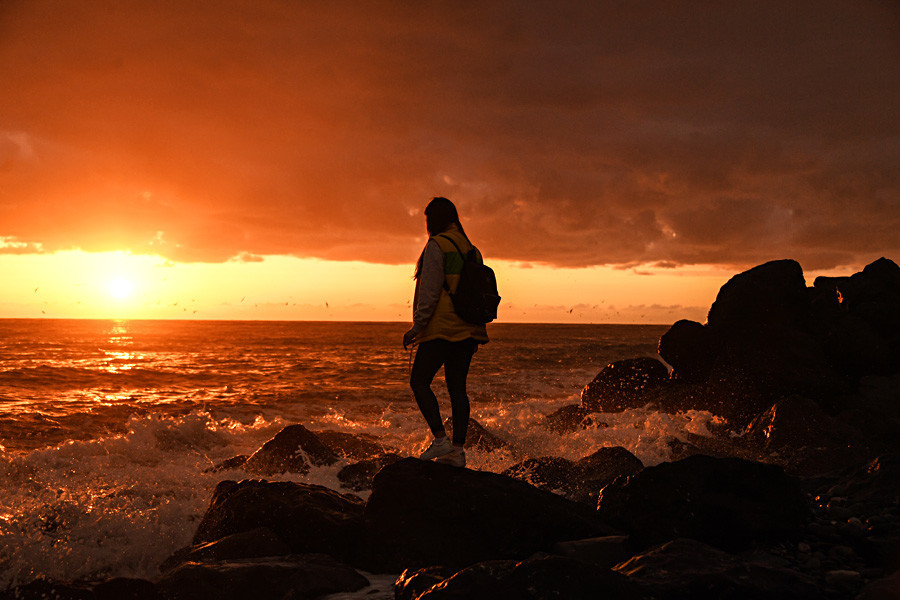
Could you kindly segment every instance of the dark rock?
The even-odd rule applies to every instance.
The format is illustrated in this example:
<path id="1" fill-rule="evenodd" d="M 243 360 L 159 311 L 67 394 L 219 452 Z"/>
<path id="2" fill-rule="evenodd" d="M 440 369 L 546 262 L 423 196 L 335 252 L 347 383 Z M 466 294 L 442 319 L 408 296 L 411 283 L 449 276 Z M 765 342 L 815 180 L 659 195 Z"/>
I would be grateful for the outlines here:
<path id="1" fill-rule="evenodd" d="M 628 409 L 641 407 L 648 403 L 647 393 L 666 383 L 669 377 L 668 369 L 657 359 L 648 356 L 617 361 L 608 365 L 581 392 L 581 407 L 596 412 L 620 412 Z"/>
<path id="2" fill-rule="evenodd" d="M 562 495 L 569 499 L 595 506 L 598 494 L 601 489 L 620 475 L 630 475 L 643 469 L 642 462 L 627 450 L 620 447 L 609 447 L 600 449 L 594 453 L 575 462 L 559 457 L 546 457 L 526 459 L 506 469 L 501 474 L 525 481 L 536 487 Z"/>
<path id="3" fill-rule="evenodd" d="M 857 379 L 865 375 L 890 374 L 895 366 L 891 347 L 881 334 L 865 320 L 855 314 L 843 313 L 830 325 L 823 346 L 830 364 L 852 379 Z"/>
<path id="4" fill-rule="evenodd" d="M 356 591 L 368 585 L 368 580 L 350 567 L 335 560 L 329 556 L 317 554 L 287 556 L 275 559 L 249 559 L 212 563 L 187 563 L 166 574 L 157 585 L 165 598 L 173 600 L 245 600 L 249 598 L 256 600 L 282 600 L 289 592 L 295 598 L 314 598 L 331 593 Z"/>
<path id="5" fill-rule="evenodd" d="M 900 571 L 881 579 L 875 580 L 864 587 L 856 598 L 856 600 L 900 600 Z"/>
<path id="6" fill-rule="evenodd" d="M 759 599 L 775 598 L 787 600 L 817 600 L 822 598 L 822 592 L 809 577 L 787 569 L 770 567 L 762 564 L 741 562 L 738 558 L 694 540 L 679 538 L 648 550 L 617 566 L 615 570 L 628 576 L 633 582 L 638 583 L 648 596 L 661 600 L 715 600 L 726 598 Z"/>
<path id="7" fill-rule="evenodd" d="M 278 536 L 270 529 L 266 527 L 261 527 L 252 530 L 235 533 L 213 541 L 181 549 L 177 551 L 159 567 L 162 572 L 168 571 L 185 562 L 210 562 L 226 560 L 275 556 L 281 556 L 291 554 L 291 548 Z"/>
<path id="8" fill-rule="evenodd" d="M 757 540 L 778 540 L 796 534 L 811 515 L 807 500 L 796 479 L 785 474 L 780 467 L 734 458 L 719 458 L 697 455 L 671 463 L 663 463 L 627 477 L 617 479 L 602 490 L 598 504 L 599 515 L 611 524 L 631 534 L 639 544 L 644 546 L 679 537 L 690 537 L 727 550 L 742 550 Z"/>
<path id="9" fill-rule="evenodd" d="M 503 471 L 502 475 L 521 480 L 541 489 L 566 495 L 566 492 L 572 489 L 575 483 L 575 464 L 568 459 L 557 457 L 540 457 L 527 459 L 512 466 Z"/>
<path id="10" fill-rule="evenodd" d="M 349 433 L 330 430 L 314 431 L 315 437 L 335 453 L 342 456 L 346 459 L 360 461 L 393 452 L 392 448 L 385 448 L 380 438 L 372 434 L 360 433 Z"/>
<path id="11" fill-rule="evenodd" d="M 361 559 L 368 569 L 383 572 L 398 572 L 404 569 L 440 565 L 462 567 L 486 560 L 524 557 L 556 542 L 610 534 L 611 530 L 599 520 L 593 510 L 519 481 L 498 474 L 456 468 L 428 461 L 407 458 L 384 468 L 376 475 L 372 492 L 365 508 L 365 533 L 360 547 L 364 554 Z"/>
<path id="12" fill-rule="evenodd" d="M 714 333 L 703 325 L 694 321 L 682 319 L 673 324 L 669 330 L 660 338 L 658 351 L 663 360 L 673 367 L 672 378 L 683 381 L 703 381 L 707 379 L 715 357 L 718 351 L 719 342 Z"/>
<path id="13" fill-rule="evenodd" d="M 401 459 L 401 456 L 395 453 L 391 453 L 362 460 L 359 462 L 348 465 L 344 467 L 338 472 L 337 476 L 341 483 L 342 487 L 358 491 L 367 490 L 371 489 L 374 476 L 384 467 Z"/>
<path id="14" fill-rule="evenodd" d="M 12 587 L 0 593 L 0 598 L 12 600 L 95 600 L 94 591 L 83 587 L 61 582 L 56 582 L 43 578 L 38 578 L 26 584 Z"/>
<path id="15" fill-rule="evenodd" d="M 296 424 L 284 428 L 273 438 L 267 442 L 244 463 L 244 469 L 249 472 L 267 475 L 288 472 L 304 474 L 308 472 L 310 464 L 318 466 L 334 464 L 338 460 L 337 456 L 310 431 L 300 424 Z"/>
<path id="16" fill-rule="evenodd" d="M 468 422 L 466 439 L 465 444 L 466 449 L 474 448 L 484 452 L 490 452 L 502 449 L 509 449 L 509 445 L 506 441 L 485 429 L 479 422 L 474 419 L 470 418 Z M 448 417 L 444 422 L 444 426 L 448 435 L 452 437 L 452 419 Z"/>
<path id="17" fill-rule="evenodd" d="M 567 557 L 605 569 L 610 569 L 631 557 L 635 553 L 628 536 L 605 536 L 601 537 L 555 543 L 549 550 L 551 553 Z"/>
<path id="18" fill-rule="evenodd" d="M 249 457 L 248 455 L 239 455 L 215 464 L 214 466 L 203 470 L 206 473 L 215 473 L 227 470 L 230 470 L 242 468 L 247 461 Z"/>
<path id="19" fill-rule="evenodd" d="M 217 485 L 210 504 L 193 539 L 195 545 L 217 540 L 229 535 L 262 527 L 266 527 L 273 531 L 296 553 L 323 552 L 345 561 L 352 558 L 364 508 L 358 500 L 321 486 L 288 482 L 269 482 L 257 480 L 246 480 L 241 482 L 225 481 Z"/>
<path id="20" fill-rule="evenodd" d="M 585 429 L 593 424 L 590 418 L 591 411 L 579 405 L 568 405 L 560 408 L 552 413 L 545 416 L 544 423 L 549 430 L 560 434 L 570 433 L 580 429 Z"/>
<path id="21" fill-rule="evenodd" d="M 394 596 L 395 600 L 416 600 L 423 593 L 430 588 L 448 578 L 454 574 L 453 570 L 446 567 L 434 566 L 418 570 L 412 569 L 404 570 L 394 584 Z"/>
<path id="22" fill-rule="evenodd" d="M 600 597 L 612 600 L 637 600 L 641 597 L 637 586 L 629 582 L 626 577 L 608 570 L 601 570 L 578 561 L 556 556 L 549 556 L 530 559 L 517 563 L 513 561 L 493 561 L 483 562 L 462 570 L 423 593 L 418 600 L 538 600 L 563 598 L 567 600 L 593 600 Z"/>
<path id="23" fill-rule="evenodd" d="M 158 597 L 156 586 L 153 582 L 142 579 L 126 578 L 114 578 L 97 584 L 93 589 L 94 594 L 97 600 L 156 600 Z"/>
<path id="24" fill-rule="evenodd" d="M 724 331 L 744 330 L 762 325 L 791 329 L 804 320 L 809 311 L 809 300 L 801 266 L 795 260 L 777 260 L 768 262 L 734 276 L 720 289 L 709 311 L 707 321 L 709 328 Z"/>
<path id="25" fill-rule="evenodd" d="M 644 469 L 643 463 L 633 454 L 625 448 L 618 446 L 601 448 L 576 462 L 575 466 L 581 486 L 585 494 L 577 493 L 573 498 L 579 501 L 586 500 L 589 496 L 592 500 L 591 505 L 596 505 L 595 500 L 601 489 L 619 477 L 634 474 Z"/>

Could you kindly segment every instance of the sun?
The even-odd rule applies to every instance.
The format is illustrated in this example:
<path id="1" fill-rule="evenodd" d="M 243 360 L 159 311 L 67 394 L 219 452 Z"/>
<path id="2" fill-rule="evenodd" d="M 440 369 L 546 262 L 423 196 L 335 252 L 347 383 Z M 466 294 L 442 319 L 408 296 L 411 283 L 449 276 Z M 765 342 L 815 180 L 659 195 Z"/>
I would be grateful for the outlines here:
<path id="1" fill-rule="evenodd" d="M 124 300 L 131 296 L 133 292 L 133 286 L 131 282 L 124 278 L 117 278 L 110 282 L 108 288 L 110 295 L 119 300 Z"/>

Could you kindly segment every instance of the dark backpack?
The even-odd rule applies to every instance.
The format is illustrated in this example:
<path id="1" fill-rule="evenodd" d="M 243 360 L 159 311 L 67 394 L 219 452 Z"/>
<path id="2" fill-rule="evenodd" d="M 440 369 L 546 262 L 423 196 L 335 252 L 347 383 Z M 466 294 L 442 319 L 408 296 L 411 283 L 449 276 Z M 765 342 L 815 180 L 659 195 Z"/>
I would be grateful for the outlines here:
<path id="1" fill-rule="evenodd" d="M 463 259 L 463 264 L 459 277 L 459 282 L 455 293 L 451 293 L 445 279 L 444 288 L 450 296 L 456 314 L 465 321 L 474 324 L 480 325 L 488 323 L 497 318 L 497 309 L 501 299 L 498 293 L 495 275 L 491 268 L 478 261 L 476 249 L 473 245 L 469 253 L 463 253 L 455 242 L 449 236 L 441 236 L 450 241 Z"/>

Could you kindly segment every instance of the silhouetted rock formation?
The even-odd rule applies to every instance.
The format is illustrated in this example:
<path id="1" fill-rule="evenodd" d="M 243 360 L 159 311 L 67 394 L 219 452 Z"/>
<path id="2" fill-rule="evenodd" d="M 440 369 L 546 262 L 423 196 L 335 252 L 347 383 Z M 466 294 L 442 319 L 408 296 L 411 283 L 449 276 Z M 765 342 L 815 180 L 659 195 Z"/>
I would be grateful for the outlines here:
<path id="1" fill-rule="evenodd" d="M 581 397 L 581 407 L 596 412 L 620 412 L 627 409 L 642 406 L 647 403 L 647 393 L 664 384 L 669 378 L 668 369 L 658 360 L 647 357 L 642 357 L 617 361 L 607 366 L 583 389 Z"/>
<path id="2" fill-rule="evenodd" d="M 362 491 L 371 489 L 374 477 L 382 468 L 401 459 L 401 456 L 395 453 L 388 453 L 345 466 L 338 472 L 337 477 L 341 483 L 342 487 L 356 491 Z"/>
<path id="3" fill-rule="evenodd" d="M 629 576 L 630 580 L 639 585 L 645 596 L 660 600 L 673 599 L 715 600 L 727 598 L 775 598 L 787 600 L 819 600 L 823 594 L 812 578 L 791 570 L 741 560 L 737 557 L 692 539 L 678 538 L 638 554 L 616 567 L 615 571 Z"/>
<path id="4" fill-rule="evenodd" d="M 288 482 L 270 482 L 255 480 L 246 480 L 241 482 L 223 481 L 217 486 L 212 499 L 193 539 L 194 545 L 211 542 L 232 534 L 265 527 L 276 533 L 294 553 L 324 552 L 342 560 L 350 560 L 353 556 L 363 513 L 362 503 L 358 500 L 321 486 Z"/>
<path id="5" fill-rule="evenodd" d="M 309 471 L 310 464 L 318 466 L 334 464 L 339 459 L 329 447 L 322 443 L 317 436 L 302 425 L 296 424 L 284 428 L 274 437 L 248 458 L 243 467 L 247 472 L 268 475 L 287 472 L 304 473 Z"/>
<path id="6" fill-rule="evenodd" d="M 525 481 L 541 489 L 555 492 L 577 502 L 583 502 L 595 507 L 597 496 L 602 488 L 620 476 L 633 474 L 644 468 L 642 462 L 626 449 L 619 447 L 600 448 L 594 453 L 575 462 L 559 457 L 547 457 L 527 459 L 508 468 L 501 474 Z"/>
<path id="7" fill-rule="evenodd" d="M 356 591 L 368 585 L 368 580 L 352 568 L 335 560 L 331 557 L 319 554 L 306 554 L 266 558 L 204 563 L 187 563 L 166 574 L 158 584 L 161 597 L 173 600 L 243 600 L 250 598 L 261 600 L 282 600 L 286 598 L 314 598 L 331 593 Z"/>
<path id="8" fill-rule="evenodd" d="M 372 492 L 365 509 L 365 534 L 361 547 L 363 564 L 376 571 L 399 572 L 407 568 L 443 565 L 461 568 L 484 560 L 524 557 L 559 541 L 604 535 L 612 531 L 598 519 L 594 510 L 502 475 L 456 468 L 431 462 L 408 458 L 386 467 L 376 476 Z"/>
<path id="9" fill-rule="evenodd" d="M 643 546 L 658 543 L 678 537 L 690 537 L 727 550 L 742 550 L 755 540 L 783 539 L 797 533 L 811 514 L 808 502 L 796 479 L 786 475 L 780 467 L 733 458 L 715 458 L 700 455 L 647 468 L 637 474 L 618 479 L 603 489 L 598 502 L 599 515 L 609 523 L 629 533 Z"/>

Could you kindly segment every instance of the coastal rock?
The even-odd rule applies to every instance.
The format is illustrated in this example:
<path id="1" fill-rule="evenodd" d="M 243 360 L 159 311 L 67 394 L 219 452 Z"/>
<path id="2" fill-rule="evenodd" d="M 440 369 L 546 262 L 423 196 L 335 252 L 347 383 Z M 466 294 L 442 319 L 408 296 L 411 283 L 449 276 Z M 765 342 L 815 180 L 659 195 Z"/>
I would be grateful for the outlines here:
<path id="1" fill-rule="evenodd" d="M 892 575 L 874 581 L 865 586 L 856 598 L 856 600 L 900 600 L 900 571 Z"/>
<path id="2" fill-rule="evenodd" d="M 619 412 L 632 408 L 642 407 L 649 402 L 646 393 L 666 383 L 669 377 L 668 369 L 657 359 L 648 356 L 617 361 L 608 365 L 581 391 L 581 407 L 596 412 Z"/>
<path id="3" fill-rule="evenodd" d="M 673 380 L 693 382 L 706 380 L 712 367 L 713 362 L 718 350 L 719 341 L 711 331 L 702 324 L 690 320 L 682 319 L 673 324 L 667 332 L 661 336 L 658 348 L 659 355 L 674 369 L 671 376 Z"/>
<path id="4" fill-rule="evenodd" d="M 620 475 L 630 475 L 643 469 L 642 462 L 626 449 L 619 447 L 608 447 L 600 449 L 594 453 L 575 462 L 559 457 L 546 457 L 526 459 L 506 469 L 501 474 L 525 481 L 536 487 L 562 495 L 568 499 L 596 506 L 597 497 L 601 489 Z"/>
<path id="5" fill-rule="evenodd" d="M 242 468 L 249 458 L 249 455 L 238 455 L 217 463 L 212 467 L 202 470 L 206 473 L 215 473 L 227 470 L 230 470 Z"/>
<path id="6" fill-rule="evenodd" d="M 677 461 L 646 468 L 639 473 L 615 480 L 601 491 L 598 503 L 599 516 L 612 525 L 630 533 L 639 545 L 646 546 L 679 537 L 690 537 L 726 550 L 742 550 L 757 540 L 779 540 L 797 533 L 810 514 L 808 502 L 796 479 L 785 474 L 780 467 L 734 458 L 718 458 L 696 455 Z"/>
<path id="7" fill-rule="evenodd" d="M 627 575 L 631 581 L 639 585 L 647 596 L 661 600 L 716 600 L 724 598 L 776 598 L 788 600 L 814 600 L 822 598 L 822 592 L 810 578 L 793 571 L 754 563 L 742 562 L 738 558 L 696 540 L 679 538 L 647 550 L 615 567 L 615 571 Z"/>
<path id="8" fill-rule="evenodd" d="M 401 455 L 394 453 L 388 453 L 345 466 L 338 472 L 337 476 L 340 481 L 342 487 L 356 491 L 362 491 L 371 489 L 374 477 L 382 468 L 401 459 Z"/>
<path id="9" fill-rule="evenodd" d="M 208 562 L 225 560 L 287 555 L 292 553 L 290 547 L 268 527 L 261 527 L 252 530 L 235 533 L 210 542 L 188 547 L 177 551 L 160 566 L 161 571 L 166 572 L 186 562 Z"/>
<path id="10" fill-rule="evenodd" d="M 100 583 L 93 588 L 93 590 L 96 600 L 158 600 L 159 597 L 156 584 L 148 580 L 132 578 L 120 578 L 111 579 Z"/>
<path id="11" fill-rule="evenodd" d="M 591 600 L 601 597 L 613 600 L 637 600 L 641 598 L 637 587 L 625 577 L 609 570 L 601 570 L 575 560 L 553 556 L 534 558 L 517 563 L 513 561 L 489 561 L 480 563 L 462 570 L 424 592 L 417 600 L 517 600 L 521 599 L 538 600 L 564 598 L 568 600 Z"/>
<path id="12" fill-rule="evenodd" d="M 269 482 L 258 480 L 245 480 L 240 482 L 224 481 L 218 484 L 193 540 L 194 545 L 215 541 L 229 535 L 265 527 L 276 533 L 294 553 L 322 552 L 343 560 L 352 560 L 361 522 L 363 507 L 360 501 L 322 486 L 288 482 Z"/>
<path id="13" fill-rule="evenodd" d="M 257 600 L 283 600 L 289 593 L 294 598 L 316 598 L 325 594 L 356 591 L 368 585 L 368 580 L 352 568 L 335 560 L 331 557 L 319 554 L 307 554 L 282 557 L 275 559 L 250 559 L 211 563 L 187 563 L 166 574 L 157 585 L 163 597 L 173 600 L 243 600 L 250 598 Z"/>
<path id="14" fill-rule="evenodd" d="M 381 470 L 375 477 L 373 489 L 365 508 L 363 542 L 360 546 L 362 563 L 369 570 L 381 572 L 399 572 L 407 568 L 441 565 L 460 568 L 485 560 L 523 557 L 559 541 L 611 534 L 611 529 L 598 519 L 595 511 L 517 480 L 488 472 L 474 471 L 411 458 L 406 458 Z"/>
<path id="15" fill-rule="evenodd" d="M 809 299 L 801 266 L 796 261 L 787 259 L 767 262 L 734 276 L 721 287 L 709 311 L 707 321 L 709 328 L 729 332 L 737 330 L 744 331 L 763 325 L 784 328 L 793 328 L 803 321 L 809 310 Z"/>
<path id="16" fill-rule="evenodd" d="M 550 549 L 550 553 L 570 558 L 605 569 L 610 569 L 631 557 L 634 553 L 629 536 L 604 536 L 600 537 L 556 543 Z"/>
<path id="17" fill-rule="evenodd" d="M 545 426 L 551 431 L 561 434 L 571 433 L 580 429 L 585 429 L 594 424 L 590 416 L 593 413 L 579 404 L 564 406 L 545 416 L 544 421 Z"/>
<path id="18" fill-rule="evenodd" d="M 490 452 L 502 449 L 510 450 L 508 442 L 485 429 L 479 422 L 471 417 L 468 421 L 465 449 L 476 449 L 482 452 Z M 448 417 L 444 422 L 444 426 L 448 436 L 452 436 L 452 418 Z"/>
<path id="19" fill-rule="evenodd" d="M 338 460 L 337 456 L 310 431 L 302 425 L 296 424 L 284 428 L 245 461 L 243 468 L 248 472 L 265 475 L 269 475 L 288 472 L 306 474 L 309 470 L 310 464 L 318 466 L 334 464 Z"/>
<path id="20" fill-rule="evenodd" d="M 354 433 L 349 433 L 331 430 L 322 430 L 313 432 L 317 439 L 331 450 L 335 454 L 342 456 L 346 459 L 359 461 L 394 452 L 392 448 L 385 448 L 380 438 L 374 435 L 360 432 Z"/>
<path id="21" fill-rule="evenodd" d="M 38 578 L 26 584 L 16 586 L 0 592 L 0 598 L 12 600 L 43 600 L 47 599 L 60 600 L 95 600 L 95 595 L 93 591 L 84 587 L 62 582 L 57 582 L 44 578 Z"/>
<path id="22" fill-rule="evenodd" d="M 446 567 L 435 566 L 422 569 L 410 569 L 404 570 L 394 584 L 394 600 L 415 600 L 419 598 L 422 593 L 453 575 L 454 571 Z"/>

